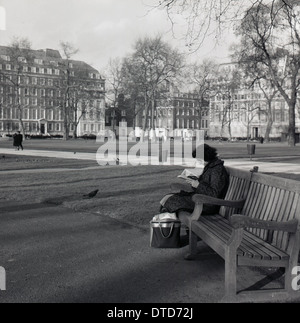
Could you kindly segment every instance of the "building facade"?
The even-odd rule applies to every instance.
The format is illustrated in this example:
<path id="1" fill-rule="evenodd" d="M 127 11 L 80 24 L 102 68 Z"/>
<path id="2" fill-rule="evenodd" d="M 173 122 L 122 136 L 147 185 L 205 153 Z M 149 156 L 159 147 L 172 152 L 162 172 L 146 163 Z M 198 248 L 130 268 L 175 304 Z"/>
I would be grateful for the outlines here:
<path id="1" fill-rule="evenodd" d="M 0 134 L 4 135 L 13 133 L 23 128 L 26 135 L 63 136 L 67 119 L 71 136 L 75 133 L 79 136 L 98 133 L 104 126 L 105 104 L 105 80 L 101 78 L 99 72 L 85 62 L 63 59 L 58 51 L 49 49 L 43 50 L 37 50 L 18 49 L 0 46 Z"/>
<path id="2" fill-rule="evenodd" d="M 220 74 L 229 76 L 228 79 L 216 79 L 212 80 L 212 88 L 217 89 L 213 91 L 210 100 L 210 123 L 209 136 L 213 138 L 250 138 L 254 139 L 265 136 L 267 128 L 268 122 L 271 118 L 273 122 L 270 134 L 270 139 L 281 139 L 286 140 L 285 136 L 288 132 L 289 122 L 289 109 L 287 103 L 277 90 L 265 81 L 260 84 L 255 83 L 251 88 L 246 82 L 246 78 L 242 77 L 238 86 L 230 87 L 230 91 L 228 91 L 228 85 L 234 78 L 234 74 L 238 69 L 238 65 L 234 63 L 229 63 L 220 65 Z M 296 132 L 300 132 L 300 118 L 299 111 L 297 108 L 296 113 Z"/>
<path id="3" fill-rule="evenodd" d="M 195 130 L 204 130 L 206 135 L 208 134 L 209 128 L 209 102 L 205 100 L 200 100 L 198 95 L 193 93 L 183 93 L 177 92 L 170 95 L 168 99 L 160 100 L 157 102 L 157 106 L 154 112 L 154 124 L 156 137 L 166 137 L 164 138 L 172 137 L 191 138 L 195 135 Z M 138 137 L 138 132 L 142 129 L 145 122 L 146 114 L 144 109 L 137 115 L 136 122 L 136 131 Z M 147 116 L 146 125 L 147 130 L 151 128 L 152 118 L 152 110 L 150 109 Z"/>

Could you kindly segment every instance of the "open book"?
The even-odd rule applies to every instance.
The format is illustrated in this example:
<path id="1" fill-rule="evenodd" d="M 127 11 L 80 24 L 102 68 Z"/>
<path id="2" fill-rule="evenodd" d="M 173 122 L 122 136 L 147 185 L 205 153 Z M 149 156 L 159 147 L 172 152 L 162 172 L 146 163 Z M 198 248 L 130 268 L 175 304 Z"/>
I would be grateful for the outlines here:
<path id="1" fill-rule="evenodd" d="M 185 180 L 189 179 L 193 179 L 195 180 L 199 179 L 199 178 L 203 172 L 203 168 L 196 168 L 194 169 L 186 169 L 177 177 L 180 178 L 181 178 Z"/>

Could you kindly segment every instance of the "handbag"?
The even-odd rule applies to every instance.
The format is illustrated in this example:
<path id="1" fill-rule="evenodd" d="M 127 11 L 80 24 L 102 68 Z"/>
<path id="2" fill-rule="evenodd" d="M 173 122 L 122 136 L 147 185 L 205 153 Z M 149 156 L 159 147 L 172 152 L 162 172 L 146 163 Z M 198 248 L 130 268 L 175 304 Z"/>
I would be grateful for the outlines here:
<path id="1" fill-rule="evenodd" d="M 153 248 L 181 248 L 180 238 L 181 222 L 177 219 L 176 214 L 165 213 L 155 216 L 150 223 L 150 228 L 151 232 L 150 237 L 150 246 Z"/>

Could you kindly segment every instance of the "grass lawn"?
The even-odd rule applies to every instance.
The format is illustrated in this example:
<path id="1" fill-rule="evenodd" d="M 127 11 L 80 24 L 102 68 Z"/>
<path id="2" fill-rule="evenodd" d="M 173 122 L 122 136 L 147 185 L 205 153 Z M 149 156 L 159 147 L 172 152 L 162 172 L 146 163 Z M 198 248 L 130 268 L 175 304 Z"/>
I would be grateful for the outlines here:
<path id="1" fill-rule="evenodd" d="M 0 176 L 2 171 L 23 170 L 30 169 L 34 169 L 39 170 L 47 168 L 47 169 L 52 168 L 71 168 L 73 169 L 89 167 L 93 167 L 98 165 L 96 161 L 80 160 L 76 161 L 69 159 L 52 158 L 42 157 L 37 157 L 17 155 L 13 155 L 1 154 L 0 157 Z"/>
<path id="2" fill-rule="evenodd" d="M 159 212 L 159 202 L 164 195 L 170 193 L 170 183 L 183 181 L 177 178 L 184 168 L 178 167 L 147 166 L 135 167 L 98 167 L 94 169 L 85 169 L 85 167 L 98 166 L 92 161 L 85 161 L 19 156 L 0 156 L 0 201 L 20 201 L 24 203 L 47 203 L 66 206 L 75 210 L 94 212 L 102 216 L 107 216 L 139 226 L 148 226 L 150 219 Z M 99 194 L 93 199 L 84 199 L 83 195 L 99 188 Z M 270 175 L 300 180 L 300 175 L 290 174 L 275 174 Z M 12 172 L 6 173 L 5 170 L 25 170 L 28 169 L 36 169 L 30 172 Z M 50 172 L 42 169 L 54 169 Z M 55 167 L 60 169 L 55 171 Z"/>
<path id="3" fill-rule="evenodd" d="M 83 140 L 81 139 L 65 141 L 61 140 L 48 139 L 46 140 L 28 140 L 24 142 L 24 146 L 25 150 L 42 150 L 59 151 L 92 153 L 96 153 L 99 148 L 103 143 L 98 143 L 94 140 Z M 256 146 L 256 152 L 255 157 L 261 158 L 270 157 L 295 156 L 300 156 L 300 144 L 294 147 L 290 147 L 285 143 L 274 143 L 264 144 L 254 143 Z M 240 142 L 232 143 L 224 142 L 220 143 L 216 141 L 207 141 L 208 144 L 217 148 L 221 158 L 245 158 L 249 157 L 247 149 L 247 142 Z M 12 145 L 12 141 L 0 139 L 0 148 L 6 148 L 13 149 Z M 128 143 L 128 150 L 132 148 L 137 143 Z"/>
<path id="4" fill-rule="evenodd" d="M 170 193 L 170 183 L 177 181 L 182 181 L 176 178 L 183 170 L 179 167 L 114 167 L 98 168 L 94 170 L 89 170 L 61 171 L 48 173 L 41 170 L 31 173 L 5 174 L 0 172 L 1 177 L 0 188 L 0 201 L 14 200 L 26 203 L 48 203 L 66 206 L 77 210 L 94 212 L 102 216 L 108 216 L 133 224 L 143 226 L 148 225 L 153 216 L 157 214 L 159 210 L 159 201 L 166 194 Z M 86 200 L 82 196 L 96 189 L 100 189 L 98 195 L 93 199 Z"/>

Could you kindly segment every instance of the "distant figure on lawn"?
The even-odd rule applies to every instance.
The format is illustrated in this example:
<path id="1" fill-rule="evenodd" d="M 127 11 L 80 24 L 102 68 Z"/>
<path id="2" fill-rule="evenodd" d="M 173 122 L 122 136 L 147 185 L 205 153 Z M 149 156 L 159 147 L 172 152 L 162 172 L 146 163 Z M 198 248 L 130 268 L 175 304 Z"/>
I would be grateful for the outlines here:
<path id="1" fill-rule="evenodd" d="M 13 136 L 13 145 L 18 151 L 21 148 L 23 151 L 23 144 L 22 146 L 23 140 L 23 136 L 20 132 L 19 130 L 17 134 L 16 132 Z"/>
<path id="2" fill-rule="evenodd" d="M 161 201 L 161 213 L 167 212 L 174 213 L 184 210 L 184 211 L 193 212 L 195 205 L 192 199 L 194 195 L 201 194 L 221 199 L 224 199 L 228 189 L 229 183 L 229 176 L 224 166 L 224 162 L 218 158 L 217 150 L 209 145 L 205 144 L 193 151 L 193 158 L 197 158 L 197 151 L 200 152 L 204 147 L 204 155 L 205 167 L 201 176 L 196 180 L 188 178 L 187 183 L 191 185 L 193 192 L 188 192 L 182 191 L 176 194 L 168 195 Z M 203 215 L 212 215 L 218 213 L 220 207 L 212 205 L 204 205 L 203 210 Z"/>

